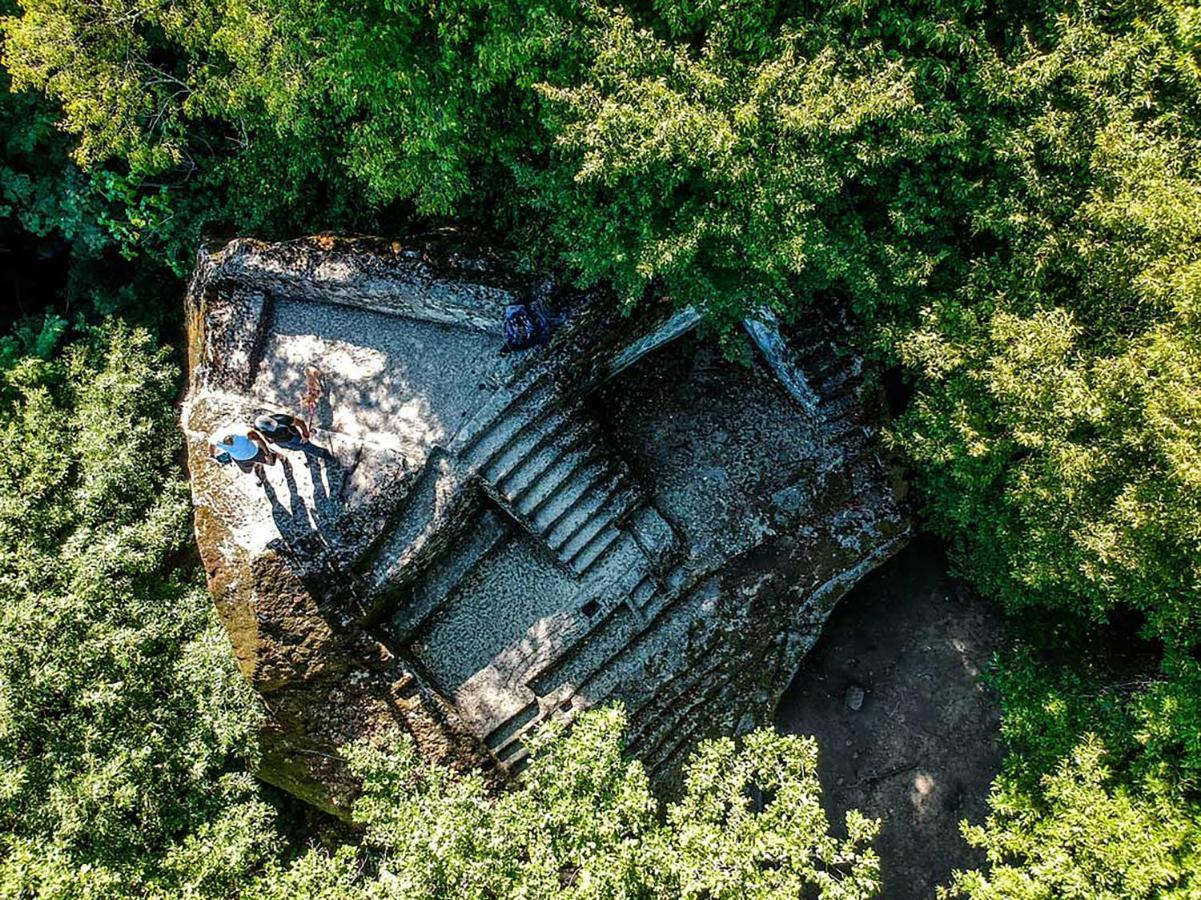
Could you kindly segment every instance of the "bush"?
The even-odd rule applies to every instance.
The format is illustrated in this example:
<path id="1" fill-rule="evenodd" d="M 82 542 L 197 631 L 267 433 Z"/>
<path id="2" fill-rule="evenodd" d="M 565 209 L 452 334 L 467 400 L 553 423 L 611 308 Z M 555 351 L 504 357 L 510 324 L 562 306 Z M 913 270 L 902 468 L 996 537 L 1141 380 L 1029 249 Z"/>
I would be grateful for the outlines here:
<path id="1" fill-rule="evenodd" d="M 642 766 L 623 757 L 621 711 L 603 709 L 582 715 L 569 735 L 550 729 L 533 741 L 533 764 L 513 790 L 493 794 L 478 773 L 460 774 L 422 761 L 409 738 L 397 734 L 389 747 L 357 745 L 349 753 L 365 789 L 354 810 L 363 838 L 330 854 L 316 848 L 293 860 L 253 771 L 257 706 L 235 668 L 192 557 L 187 492 L 174 473 L 179 444 L 172 403 L 177 372 L 146 333 L 112 322 L 86 332 L 60 352 L 21 356 L 0 373 L 0 577 L 5 589 L 0 624 L 0 893 L 6 896 L 326 896 L 469 897 L 517 896 L 776 897 L 811 889 L 828 898 L 870 897 L 878 884 L 878 859 L 869 847 L 878 825 L 850 812 L 845 840 L 831 837 L 819 800 L 815 741 L 759 731 L 739 749 L 730 740 L 704 744 L 689 767 L 684 797 L 661 815 Z"/>
<path id="2" fill-rule="evenodd" d="M 994 786 L 990 799 L 991 812 L 985 825 L 963 828 L 968 843 L 987 852 L 989 872 L 956 872 L 951 888 L 940 892 L 940 897 L 968 897 L 978 900 L 1035 900 L 1054 897 L 1127 898 L 1192 897 L 1201 887 L 1201 808 L 1180 804 L 1178 797 L 1116 783 L 1105 761 L 1105 748 L 1095 736 L 1089 735 L 1042 781 L 1037 791 L 1027 791 L 1003 778 Z"/>
<path id="3" fill-rule="evenodd" d="M 7 896 L 109 895 L 153 890 L 221 893 L 276 849 L 270 814 L 249 772 L 257 712 L 253 699 L 234 668 L 227 641 L 215 617 L 191 550 L 190 506 L 174 460 L 181 444 L 172 409 L 177 370 L 144 333 L 113 324 L 92 331 L 51 360 L 27 356 L 0 374 L 0 642 L 0 892 Z"/>
<path id="4" fill-rule="evenodd" d="M 288 867 L 264 876 L 250 896 L 281 899 L 295 896 L 429 898 L 540 897 L 782 898 L 786 897 L 867 898 L 878 891 L 878 859 L 870 847 L 879 823 L 848 812 L 846 840 L 830 837 L 816 776 L 816 741 L 762 730 L 749 735 L 740 749 L 730 740 L 703 743 L 687 766 L 684 796 L 659 816 L 642 763 L 625 760 L 620 739 L 626 720 L 620 709 L 610 708 L 581 713 L 569 734 L 545 728 L 532 744 L 533 761 L 513 790 L 491 795 L 478 774 L 463 775 L 422 761 L 409 739 L 398 737 L 387 751 L 359 745 L 350 754 L 355 770 L 364 778 L 364 794 L 354 807 L 355 820 L 365 827 L 363 847 L 334 852 L 313 851 Z"/>
<path id="5" fill-rule="evenodd" d="M 1086 772 L 1097 790 L 1080 800 L 1051 796 L 1040 809 L 1142 800 L 1148 778 L 1175 785 L 1181 816 L 1190 817 L 1201 759 L 1196 635 L 1201 624 L 1201 161 L 1201 10 L 1195 2 L 1060 0 L 1011 4 L 930 0 L 823 3 L 543 0 L 517 2 L 368 0 L 353 6 L 320 0 L 24 1 L 3 23 L 5 64 L 15 85 L 45 91 L 76 146 L 59 185 L 30 148 L 49 142 L 50 106 L 9 99 L 0 121 L 31 121 L 6 148 L 0 203 L 36 234 L 55 227 L 81 245 L 116 245 L 186 271 L 201 234 L 418 226 L 432 218 L 492 222 L 531 264 L 557 266 L 580 283 L 611 282 L 626 305 L 657 291 L 698 306 L 728 336 L 738 318 L 765 304 L 792 319 L 819 303 L 849 304 L 858 317 L 853 339 L 881 365 L 900 365 L 914 396 L 889 433 L 911 467 L 927 523 L 951 543 L 957 570 L 1014 611 L 1043 610 L 1099 628 L 1134 609 L 1163 660 L 1099 725 L 1089 697 L 1069 691 L 1063 722 L 1020 782 L 1034 799 L 1066 771 Z M 30 454 L 30 513 L 56 540 L 77 525 L 57 520 L 37 485 L 75 477 L 54 454 Z M 1090 752 L 1071 762 L 1091 729 L 1109 754 L 1112 770 L 1102 778 Z M 1019 727 L 1022 667 L 1015 663 L 1010 722 Z M 10 394 L 41 369 L 28 362 L 15 369 Z M 28 399 L 59 409 L 35 377 Z"/>

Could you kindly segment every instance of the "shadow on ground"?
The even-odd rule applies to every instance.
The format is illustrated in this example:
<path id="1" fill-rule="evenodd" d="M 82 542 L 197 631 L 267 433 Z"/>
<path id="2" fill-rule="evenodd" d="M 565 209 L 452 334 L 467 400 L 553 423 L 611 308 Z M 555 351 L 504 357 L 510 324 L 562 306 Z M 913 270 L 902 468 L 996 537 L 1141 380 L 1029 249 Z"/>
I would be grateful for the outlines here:
<path id="1" fill-rule="evenodd" d="M 937 885 L 946 882 L 953 869 L 980 865 L 984 860 L 965 844 L 959 832 L 959 820 L 981 821 L 986 813 L 987 790 L 1000 765 L 997 706 L 978 678 L 1002 638 L 999 612 L 948 577 L 942 547 L 934 538 L 922 537 L 862 582 L 842 600 L 785 693 L 775 716 L 781 731 L 816 735 L 822 752 L 819 772 L 826 809 L 840 831 L 845 811 L 852 807 L 883 820 L 878 842 L 886 900 L 933 897 Z M 861 708 L 852 710 L 858 687 L 863 689 Z"/>

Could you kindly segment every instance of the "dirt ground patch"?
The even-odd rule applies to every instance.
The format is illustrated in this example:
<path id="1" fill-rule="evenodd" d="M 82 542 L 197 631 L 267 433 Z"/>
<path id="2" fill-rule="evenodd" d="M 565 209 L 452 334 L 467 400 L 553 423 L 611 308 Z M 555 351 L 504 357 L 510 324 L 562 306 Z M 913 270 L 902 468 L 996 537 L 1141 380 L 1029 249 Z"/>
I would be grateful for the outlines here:
<path id="1" fill-rule="evenodd" d="M 981 821 L 987 811 L 986 794 L 1002 758 L 998 743 L 999 709 L 978 678 L 1001 641 L 1000 613 L 947 576 L 942 546 L 931 537 L 921 537 L 843 598 L 782 699 L 775 718 L 781 731 L 816 735 L 822 752 L 819 773 L 827 812 L 840 829 L 846 809 L 856 808 L 884 822 L 877 842 L 886 900 L 933 897 L 937 885 L 946 882 L 953 869 L 981 865 L 983 858 L 966 846 L 959 832 L 959 820 Z M 847 705 L 856 700 L 862 687 L 862 705 L 856 712 Z"/>

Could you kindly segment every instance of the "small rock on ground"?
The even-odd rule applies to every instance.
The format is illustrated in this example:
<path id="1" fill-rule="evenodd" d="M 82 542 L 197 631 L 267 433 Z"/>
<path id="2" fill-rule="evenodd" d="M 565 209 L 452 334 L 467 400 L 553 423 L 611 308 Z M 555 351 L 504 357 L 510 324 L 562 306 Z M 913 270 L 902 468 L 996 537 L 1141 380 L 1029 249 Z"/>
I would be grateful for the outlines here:
<path id="1" fill-rule="evenodd" d="M 852 711 L 858 711 L 862 708 L 865 697 L 865 693 L 864 688 L 857 684 L 851 684 L 846 690 L 844 700 L 846 707 Z"/>

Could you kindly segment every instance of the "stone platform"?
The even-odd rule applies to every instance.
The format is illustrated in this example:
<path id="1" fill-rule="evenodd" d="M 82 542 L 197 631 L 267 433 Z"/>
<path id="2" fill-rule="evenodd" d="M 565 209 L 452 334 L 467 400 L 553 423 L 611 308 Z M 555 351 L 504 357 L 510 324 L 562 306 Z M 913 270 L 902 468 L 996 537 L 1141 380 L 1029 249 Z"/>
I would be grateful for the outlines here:
<path id="1" fill-rule="evenodd" d="M 765 312 L 745 324 L 754 361 L 736 366 L 696 335 L 692 310 L 650 305 L 634 318 L 618 318 L 606 297 L 559 291 L 570 317 L 547 347 L 500 354 L 502 308 L 530 286 L 499 262 L 434 241 L 413 245 L 321 237 L 276 246 L 241 240 L 200 259 L 189 292 L 189 391 L 184 410 L 199 545 L 213 595 L 243 672 L 266 701 L 263 777 L 331 811 L 344 812 L 354 791 L 336 749 L 349 740 L 405 728 L 429 758 L 511 774 L 524 764 L 522 738 L 548 719 L 568 720 L 591 705 L 620 699 L 629 712 L 631 747 L 659 777 L 673 772 L 696 739 L 769 723 L 776 700 L 840 594 L 905 542 L 908 531 L 877 448 L 856 360 L 838 355 L 839 325 L 824 318 L 786 329 Z M 260 488 L 253 478 L 206 460 L 208 435 L 268 410 L 298 413 L 308 366 L 321 370 L 324 394 L 314 413 L 314 451 L 287 451 Z"/>

